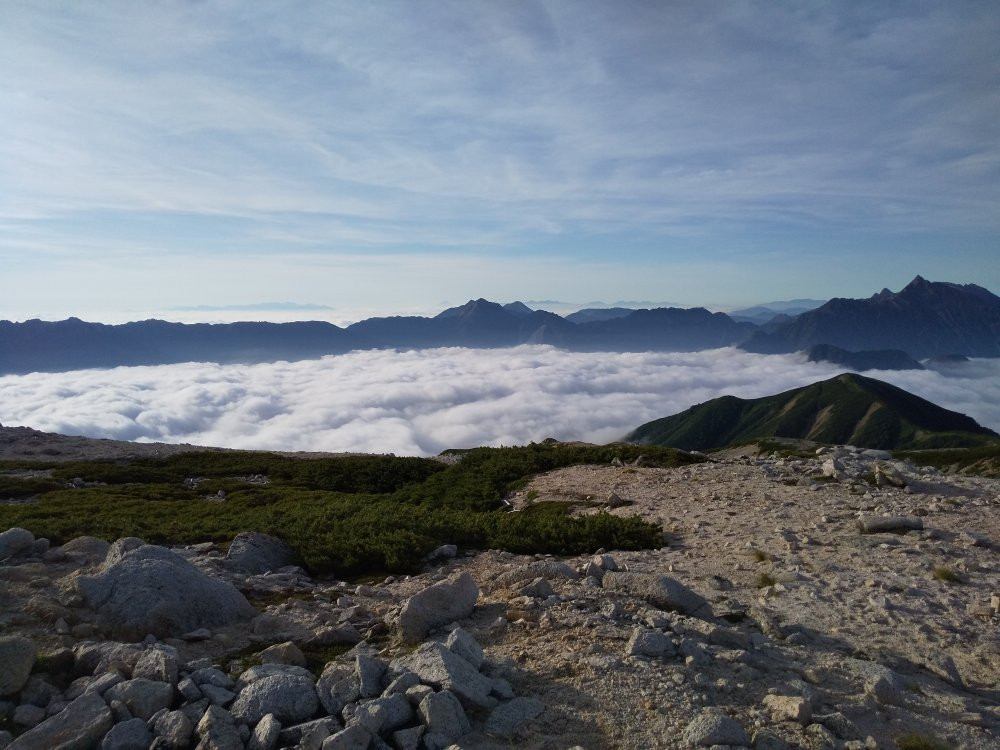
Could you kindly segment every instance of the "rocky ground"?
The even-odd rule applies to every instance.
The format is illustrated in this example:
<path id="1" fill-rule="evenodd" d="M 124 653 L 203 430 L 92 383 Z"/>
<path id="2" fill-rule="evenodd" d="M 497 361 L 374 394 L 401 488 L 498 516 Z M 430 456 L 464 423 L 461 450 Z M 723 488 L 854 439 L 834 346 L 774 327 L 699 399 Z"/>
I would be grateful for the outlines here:
<path id="1" fill-rule="evenodd" d="M 362 584 L 314 579 L 288 562 L 279 542 L 251 534 L 226 549 L 208 543 L 170 551 L 131 540 L 108 544 L 85 538 L 54 549 L 15 530 L 0 535 L 0 715 L 10 747 L 397 748 L 674 748 L 723 746 L 759 748 L 1000 748 L 1000 481 L 916 469 L 877 453 L 836 447 L 801 459 L 734 451 L 703 464 L 671 470 L 636 466 L 579 466 L 539 476 L 509 500 L 515 508 L 547 500 L 571 502 L 583 513 L 637 514 L 664 525 L 665 547 L 640 553 L 609 550 L 569 560 L 443 549 L 421 574 Z"/>

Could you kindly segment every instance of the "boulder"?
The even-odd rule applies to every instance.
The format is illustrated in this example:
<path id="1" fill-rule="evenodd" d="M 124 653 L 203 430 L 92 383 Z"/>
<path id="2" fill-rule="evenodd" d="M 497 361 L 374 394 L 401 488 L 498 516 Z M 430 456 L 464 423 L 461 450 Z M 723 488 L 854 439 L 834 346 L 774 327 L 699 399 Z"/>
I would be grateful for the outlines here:
<path id="1" fill-rule="evenodd" d="M 360 682 L 354 669 L 349 666 L 341 664 L 335 661 L 331 661 L 326 666 L 316 684 L 316 691 L 325 710 L 332 715 L 340 715 L 345 706 L 356 701 L 360 698 Z"/>
<path id="2" fill-rule="evenodd" d="M 147 750 L 153 740 L 153 735 L 147 726 L 146 722 L 138 718 L 134 718 L 114 725 L 101 742 L 100 750 Z"/>
<path id="3" fill-rule="evenodd" d="M 422 682 L 437 689 L 447 689 L 456 695 L 466 706 L 482 708 L 494 708 L 496 701 L 489 696 L 493 686 L 493 681 L 484 676 L 466 660 L 451 651 L 441 643 L 427 641 L 410 654 L 395 660 L 390 665 L 390 672 L 397 675 L 409 670 L 417 675 Z"/>
<path id="4" fill-rule="evenodd" d="M 517 697 L 502 704 L 492 711 L 485 724 L 485 730 L 487 734 L 498 737 L 509 737 L 525 723 L 539 717 L 544 709 L 542 702 L 534 698 L 524 697 Z"/>
<path id="5" fill-rule="evenodd" d="M 4 665 L 0 672 L 0 696 L 11 695 L 19 692 L 26 683 L 29 677 L 36 658 L 36 648 L 32 640 L 21 636 L 9 636 L 0 638 L 0 665 Z"/>
<path id="6" fill-rule="evenodd" d="M 263 574 L 295 563 L 295 555 L 291 548 L 280 539 L 266 534 L 254 532 L 245 532 L 237 535 L 233 540 L 225 558 L 225 567 L 249 574 Z"/>
<path id="7" fill-rule="evenodd" d="M 198 746 L 199 750 L 244 750 L 244 745 L 238 728 L 232 715 L 224 709 L 218 706 L 213 705 L 208 707 L 197 724 L 197 733 L 201 740 Z"/>
<path id="8" fill-rule="evenodd" d="M 7 750 L 38 750 L 43 747 L 47 750 L 89 750 L 97 745 L 112 727 L 114 721 L 110 710 L 104 700 L 97 694 L 86 694 L 73 701 L 60 712 L 19 736 L 9 745 Z"/>
<path id="9" fill-rule="evenodd" d="M 161 644 L 157 645 L 140 654 L 136 661 L 132 673 L 133 678 L 144 678 L 168 683 L 175 686 L 178 681 L 178 656 L 175 648 Z"/>
<path id="10" fill-rule="evenodd" d="M 277 745 L 281 729 L 281 724 L 272 714 L 268 714 L 261 719 L 256 726 L 247 744 L 247 750 L 273 750 Z"/>
<path id="11" fill-rule="evenodd" d="M 602 580 L 602 587 L 608 590 L 636 596 L 659 608 L 704 619 L 711 619 L 712 609 L 706 599 L 671 577 L 629 572 L 607 571 Z"/>
<path id="12" fill-rule="evenodd" d="M 31 552 L 35 539 L 32 533 L 24 528 L 14 527 L 0 533 L 0 562 L 16 555 Z"/>
<path id="13" fill-rule="evenodd" d="M 80 576 L 75 584 L 88 606 L 97 611 L 100 625 L 112 633 L 137 640 L 149 633 L 161 638 L 175 636 L 198 629 L 222 626 L 254 616 L 255 611 L 240 592 L 230 584 L 210 577 L 176 553 L 158 546 L 144 545 L 129 549 L 129 544 L 119 545 L 120 540 L 112 546 L 101 572 L 94 576 Z"/>
<path id="14" fill-rule="evenodd" d="M 808 724 L 812 716 L 812 707 L 809 701 L 800 696 L 766 695 L 763 700 L 763 706 L 771 712 L 772 718 L 775 722 L 787 721 L 794 721 L 804 725 Z"/>
<path id="15" fill-rule="evenodd" d="M 742 725 L 737 721 L 727 716 L 717 709 L 704 709 L 688 724 L 683 733 L 683 739 L 689 746 L 698 747 L 717 745 L 728 745 L 745 746 L 750 744 L 750 739 Z"/>
<path id="16" fill-rule="evenodd" d="M 181 711 L 165 711 L 160 713 L 153 723 L 154 734 L 158 737 L 163 739 L 161 743 L 174 750 L 183 750 L 188 747 L 194 727 L 190 719 Z"/>
<path id="17" fill-rule="evenodd" d="M 258 654 L 263 663 L 270 663 L 292 665 L 302 667 L 306 667 L 306 660 L 301 650 L 291 641 L 273 645 L 265 649 Z"/>
<path id="18" fill-rule="evenodd" d="M 242 689 L 230 709 L 234 717 L 253 726 L 266 715 L 273 714 L 275 719 L 283 724 L 294 724 L 310 718 L 315 714 L 319 706 L 319 700 L 312 679 L 297 675 L 284 674 L 267 676 L 253 682 Z"/>
<path id="19" fill-rule="evenodd" d="M 380 734 L 397 730 L 412 722 L 414 714 L 413 709 L 404 694 L 399 693 L 393 695 L 364 702 L 358 705 L 353 720 L 363 726 L 373 734 Z"/>
<path id="20" fill-rule="evenodd" d="M 424 697 L 418 708 L 421 720 L 429 732 L 441 735 L 452 741 L 471 731 L 471 725 L 461 704 L 454 694 L 447 690 L 439 692 L 433 692 Z"/>
<path id="21" fill-rule="evenodd" d="M 95 563 L 105 560 L 111 545 L 107 541 L 90 536 L 81 536 L 70 540 L 55 550 L 59 555 L 84 563 Z"/>
<path id="22" fill-rule="evenodd" d="M 403 639 L 411 643 L 421 641 L 430 630 L 471 615 L 479 595 L 479 589 L 469 573 L 462 572 L 431 586 L 409 598 L 404 604 L 400 612 L 399 624 Z"/>
<path id="23" fill-rule="evenodd" d="M 80 675 L 104 675 L 116 669 L 125 673 L 131 673 L 135 665 L 144 652 L 142 646 L 134 644 L 128 644 L 109 641 L 105 642 L 85 642 L 77 644 L 74 648 L 75 670 Z"/>
<path id="24" fill-rule="evenodd" d="M 104 697 L 109 703 L 114 700 L 120 700 L 132 716 L 148 721 L 159 710 L 169 708 L 173 699 L 173 687 L 168 683 L 150 680 L 143 678 L 139 678 L 124 681 L 113 686 L 105 692 Z"/>
<path id="25" fill-rule="evenodd" d="M 323 750 L 367 750 L 372 740 L 372 736 L 370 732 L 361 725 L 355 724 L 348 727 L 334 734 L 325 740 L 322 746 Z"/>
<path id="26" fill-rule="evenodd" d="M 457 628 L 450 633 L 446 641 L 446 645 L 449 649 L 463 658 L 476 668 L 480 668 L 484 659 L 483 650 L 481 646 L 469 632 L 462 628 Z"/>
<path id="27" fill-rule="evenodd" d="M 636 627 L 633 632 L 626 646 L 625 652 L 626 656 L 643 656 L 657 658 L 665 656 L 672 656 L 676 653 L 673 641 L 667 635 L 660 631 Z"/>

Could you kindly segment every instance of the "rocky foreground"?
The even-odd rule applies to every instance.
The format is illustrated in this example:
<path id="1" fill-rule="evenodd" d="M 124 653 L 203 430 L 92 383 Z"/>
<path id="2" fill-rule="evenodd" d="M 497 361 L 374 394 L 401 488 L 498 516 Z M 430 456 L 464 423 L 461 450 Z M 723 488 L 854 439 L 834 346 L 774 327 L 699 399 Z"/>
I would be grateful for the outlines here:
<path id="1" fill-rule="evenodd" d="M 666 547 L 644 552 L 607 551 L 568 560 L 441 548 L 423 573 L 363 585 L 309 578 L 280 541 L 257 534 L 243 534 L 224 550 L 211 542 L 171 550 L 134 540 L 77 539 L 55 549 L 20 528 L 0 532 L 0 728 L 0 748 L 359 748 L 746 748 L 1000 748 L 1000 481 L 916 469 L 877 452 L 835 447 L 807 459 L 732 453 L 704 464 L 671 470 L 633 466 L 579 466 L 542 475 L 509 500 L 516 509 L 545 499 L 578 503 L 582 512 L 637 513 L 664 526 Z"/>

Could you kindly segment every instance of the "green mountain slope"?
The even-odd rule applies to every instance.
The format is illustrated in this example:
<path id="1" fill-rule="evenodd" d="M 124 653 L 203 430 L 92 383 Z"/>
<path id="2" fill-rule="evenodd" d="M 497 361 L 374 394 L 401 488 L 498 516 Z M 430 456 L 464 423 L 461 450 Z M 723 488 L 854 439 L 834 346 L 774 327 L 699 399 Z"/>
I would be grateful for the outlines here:
<path id="1" fill-rule="evenodd" d="M 834 378 L 772 396 L 748 400 L 727 395 L 692 407 L 681 413 L 644 424 L 627 436 L 626 441 L 692 450 L 706 450 L 756 438 L 777 437 L 800 438 L 818 442 L 884 449 L 916 449 L 977 446 L 991 443 L 1000 436 L 981 426 L 968 416 L 947 410 L 890 384 L 855 374 L 842 374 Z"/>

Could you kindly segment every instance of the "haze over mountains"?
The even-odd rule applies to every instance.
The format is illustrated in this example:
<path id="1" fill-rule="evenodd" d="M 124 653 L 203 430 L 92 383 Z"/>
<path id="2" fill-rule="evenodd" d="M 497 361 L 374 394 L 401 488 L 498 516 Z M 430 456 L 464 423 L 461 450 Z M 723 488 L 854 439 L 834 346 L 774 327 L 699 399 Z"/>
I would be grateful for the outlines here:
<path id="1" fill-rule="evenodd" d="M 528 344 L 547 344 L 573 351 L 698 351 L 736 345 L 757 353 L 786 353 L 826 344 L 851 352 L 894 349 L 902 359 L 962 355 L 978 357 L 1000 357 L 1000 298 L 980 286 L 927 281 L 919 276 L 897 294 L 886 289 L 868 299 L 835 299 L 790 318 L 786 313 L 813 303 L 809 300 L 793 300 L 783 309 L 751 309 L 732 316 L 699 308 L 585 309 L 564 317 L 517 302 L 502 305 L 479 298 L 431 317 L 403 316 L 369 318 L 343 328 L 326 322 L 189 324 L 150 320 L 114 325 L 87 322 L 74 318 L 56 322 L 33 320 L 17 323 L 0 320 L 0 374 L 201 361 L 224 363 L 244 363 L 305 359 L 357 350 L 388 348 L 413 349 L 444 347 L 496 348 Z"/>

